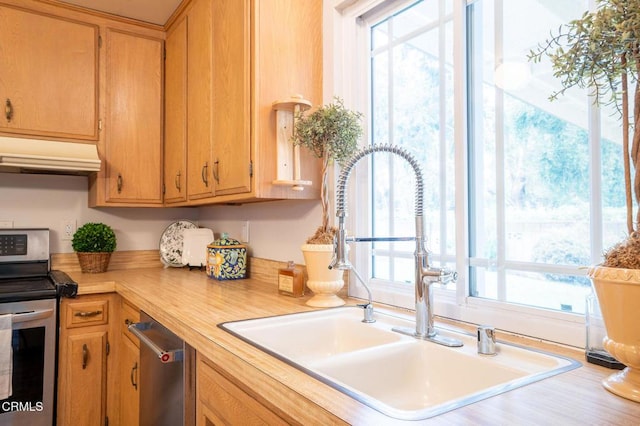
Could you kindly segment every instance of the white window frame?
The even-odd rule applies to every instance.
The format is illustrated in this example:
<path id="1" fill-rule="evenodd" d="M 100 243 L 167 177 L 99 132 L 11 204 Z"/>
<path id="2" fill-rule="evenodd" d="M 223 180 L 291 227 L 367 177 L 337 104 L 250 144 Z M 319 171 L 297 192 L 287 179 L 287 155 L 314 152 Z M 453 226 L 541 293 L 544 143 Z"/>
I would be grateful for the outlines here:
<path id="1" fill-rule="evenodd" d="M 458 280 L 454 291 L 434 287 L 435 315 L 475 324 L 490 324 L 498 329 L 577 347 L 585 347 L 585 324 L 583 315 L 507 303 L 469 296 L 468 224 L 467 122 L 466 35 L 466 5 L 474 0 L 453 0 L 454 34 L 459 35 L 454 41 L 454 113 L 456 117 L 454 133 L 456 172 L 455 176 L 456 196 L 456 269 L 458 273 Z M 330 27 L 333 36 L 327 49 L 331 54 L 332 73 L 329 86 L 344 99 L 346 106 L 364 112 L 366 117 L 370 109 L 369 90 L 370 72 L 368 50 L 368 27 L 361 17 L 367 14 L 371 15 L 391 4 L 400 9 L 412 4 L 415 0 L 333 0 L 325 14 L 325 19 L 331 19 Z M 347 193 L 348 216 L 346 222 L 349 235 L 367 236 L 371 219 L 369 196 L 368 191 L 355 191 L 356 187 L 367 188 L 368 176 L 366 161 L 362 160 L 352 172 Z M 414 304 L 414 290 L 406 291 L 406 285 L 383 283 L 372 279 L 370 283 L 377 297 L 392 305 L 411 308 Z M 366 244 L 351 244 L 350 257 L 362 277 L 370 277 L 370 251 Z M 351 275 L 349 293 L 356 297 L 366 298 L 366 291 Z M 592 156 L 592 171 L 597 172 L 599 168 L 598 158 Z M 367 140 L 370 129 L 366 128 L 363 140 Z M 592 218 L 600 213 L 592 211 Z"/>

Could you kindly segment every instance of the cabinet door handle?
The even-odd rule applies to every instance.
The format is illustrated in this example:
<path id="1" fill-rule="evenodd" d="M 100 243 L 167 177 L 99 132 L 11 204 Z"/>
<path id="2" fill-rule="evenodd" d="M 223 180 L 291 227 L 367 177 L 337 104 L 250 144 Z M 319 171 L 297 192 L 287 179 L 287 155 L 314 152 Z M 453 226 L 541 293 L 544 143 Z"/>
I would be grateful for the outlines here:
<path id="1" fill-rule="evenodd" d="M 10 122 L 12 120 L 14 111 L 13 108 L 11 101 L 8 97 L 6 100 L 5 107 L 5 115 L 7 122 Z"/>
<path id="2" fill-rule="evenodd" d="M 201 175 L 202 180 L 207 188 L 209 183 L 208 180 L 208 162 L 205 162 L 205 163 L 202 168 Z"/>
<path id="3" fill-rule="evenodd" d="M 122 176 L 119 172 L 117 179 L 117 192 L 120 193 L 121 193 L 122 190 L 123 180 Z"/>
<path id="4" fill-rule="evenodd" d="M 219 160 L 216 160 L 214 163 L 215 167 L 213 169 L 213 175 L 216 182 L 217 183 L 219 184 L 220 180 L 219 179 Z"/>
<path id="5" fill-rule="evenodd" d="M 124 320 L 125 325 L 127 325 L 127 326 L 133 323 L 133 321 L 131 321 L 131 320 L 127 318 L 127 319 Z"/>
<path id="6" fill-rule="evenodd" d="M 178 192 L 181 192 L 181 173 L 179 170 L 175 178 L 175 185 Z"/>
<path id="7" fill-rule="evenodd" d="M 82 353 L 82 369 L 86 369 L 89 353 L 88 348 L 86 344 L 83 344 Z"/>
<path id="8" fill-rule="evenodd" d="M 131 370 L 130 377 L 131 384 L 134 388 L 136 391 L 138 388 L 137 379 L 136 375 L 137 376 L 138 363 L 136 362 L 135 362 Z"/>
<path id="9" fill-rule="evenodd" d="M 100 310 L 96 310 L 94 311 L 88 311 L 76 312 L 74 315 L 74 316 L 82 318 L 87 318 L 96 316 L 101 314 L 103 312 Z"/>

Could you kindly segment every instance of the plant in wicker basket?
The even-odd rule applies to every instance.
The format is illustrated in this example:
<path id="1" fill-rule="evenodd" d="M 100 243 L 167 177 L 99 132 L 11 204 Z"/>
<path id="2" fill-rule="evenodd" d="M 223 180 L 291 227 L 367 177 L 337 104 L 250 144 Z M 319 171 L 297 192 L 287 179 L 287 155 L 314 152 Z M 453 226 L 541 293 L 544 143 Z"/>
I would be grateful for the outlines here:
<path id="1" fill-rule="evenodd" d="M 111 254 L 116 249 L 116 237 L 114 232 L 111 227 L 102 223 L 86 223 L 75 231 L 72 241 L 72 248 L 77 254 L 82 272 L 91 273 L 105 272 L 107 270 Z"/>

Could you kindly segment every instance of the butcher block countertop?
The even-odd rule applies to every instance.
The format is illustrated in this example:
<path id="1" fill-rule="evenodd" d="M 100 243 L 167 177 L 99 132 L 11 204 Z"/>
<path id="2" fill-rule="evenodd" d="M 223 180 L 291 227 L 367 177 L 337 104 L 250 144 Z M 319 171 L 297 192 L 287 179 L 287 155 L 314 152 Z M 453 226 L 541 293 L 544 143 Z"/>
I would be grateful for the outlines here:
<path id="1" fill-rule="evenodd" d="M 150 268 L 113 271 L 99 274 L 69 273 L 79 284 L 79 294 L 91 294 L 115 291 L 173 331 L 198 351 L 215 363 L 247 393 L 290 422 L 308 425 L 345 424 L 366 425 L 399 424 L 472 425 L 640 425 L 640 404 L 615 396 L 604 389 L 599 382 L 614 371 L 585 362 L 583 351 L 496 332 L 498 339 L 535 347 L 576 359 L 584 365 L 579 368 L 475 403 L 422 422 L 403 422 L 389 418 L 238 339 L 218 327 L 223 322 L 312 310 L 304 304 L 308 297 L 297 299 L 278 295 L 276 283 L 250 279 L 220 282 L 209 278 L 202 271 L 183 268 Z M 355 305 L 357 300 L 348 298 L 347 305 Z M 452 377 L 452 380 L 464 381 L 464 377 Z"/>

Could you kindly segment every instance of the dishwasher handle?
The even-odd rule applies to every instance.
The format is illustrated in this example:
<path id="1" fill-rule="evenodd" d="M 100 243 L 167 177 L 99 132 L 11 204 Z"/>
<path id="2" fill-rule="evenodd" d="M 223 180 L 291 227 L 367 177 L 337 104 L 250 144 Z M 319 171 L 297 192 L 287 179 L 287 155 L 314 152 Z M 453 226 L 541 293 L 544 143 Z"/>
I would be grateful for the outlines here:
<path id="1" fill-rule="evenodd" d="M 129 331 L 137 337 L 143 343 L 154 352 L 154 354 L 158 356 L 159 360 L 163 363 L 179 362 L 183 360 L 183 349 L 163 349 L 144 333 L 143 331 L 151 328 L 151 323 L 147 322 L 130 323 L 128 326 Z"/>

